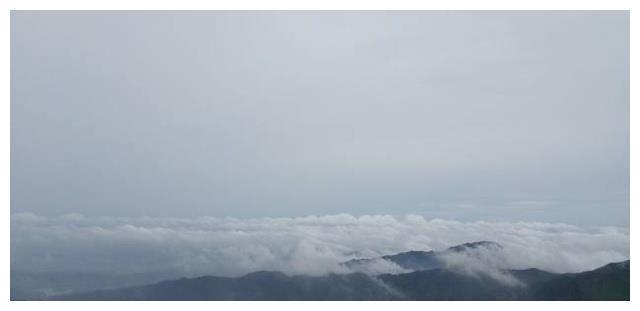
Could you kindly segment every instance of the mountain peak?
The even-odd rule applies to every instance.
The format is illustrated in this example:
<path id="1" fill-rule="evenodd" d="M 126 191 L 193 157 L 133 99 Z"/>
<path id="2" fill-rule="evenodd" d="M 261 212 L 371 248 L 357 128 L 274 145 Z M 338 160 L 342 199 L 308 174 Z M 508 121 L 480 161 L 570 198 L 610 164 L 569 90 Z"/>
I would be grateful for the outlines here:
<path id="1" fill-rule="evenodd" d="M 503 247 L 502 245 L 496 242 L 490 241 L 478 241 L 474 242 L 471 242 L 458 245 L 450 247 L 445 251 L 452 252 L 459 252 L 464 251 L 469 249 L 486 248 L 491 248 L 502 249 Z"/>
<path id="2" fill-rule="evenodd" d="M 405 270 L 414 271 L 427 270 L 445 267 L 442 257 L 442 255 L 461 253 L 471 250 L 478 249 L 499 250 L 503 248 L 499 243 L 491 241 L 475 241 L 454 246 L 441 251 L 422 251 L 412 250 L 395 254 L 382 256 L 377 258 L 364 258 L 351 260 L 343 263 L 353 271 L 370 271 L 370 265 L 379 264 L 380 259 L 394 264 L 398 267 Z M 378 271 L 378 268 L 373 271 Z"/>

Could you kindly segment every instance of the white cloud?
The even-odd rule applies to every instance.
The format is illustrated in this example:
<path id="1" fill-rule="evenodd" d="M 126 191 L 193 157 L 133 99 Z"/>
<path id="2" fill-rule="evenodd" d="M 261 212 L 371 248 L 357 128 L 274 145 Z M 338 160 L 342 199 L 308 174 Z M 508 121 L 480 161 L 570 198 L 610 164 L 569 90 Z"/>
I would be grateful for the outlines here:
<path id="1" fill-rule="evenodd" d="M 414 215 L 399 217 L 380 215 L 357 217 L 345 214 L 318 217 L 241 219 L 208 217 L 189 219 L 165 218 L 141 218 L 87 217 L 76 214 L 50 218 L 24 213 L 11 215 L 11 269 L 18 271 L 78 271 L 135 273 L 140 272 L 168 272 L 180 275 L 194 276 L 206 274 L 213 275 L 234 276 L 258 270 L 280 270 L 288 273 L 321 274 L 329 272 L 346 272 L 340 263 L 353 258 L 372 257 L 412 250 L 441 250 L 450 246 L 473 241 L 490 240 L 504 245 L 500 252 L 470 254 L 485 266 L 472 266 L 467 258 L 449 258 L 448 262 L 453 266 L 463 267 L 471 272 L 487 268 L 537 268 L 554 272 L 574 272 L 588 270 L 610 262 L 624 260 L 629 257 L 629 234 L 626 228 L 611 227 L 583 228 L 565 224 L 521 222 L 460 222 L 435 219 L 430 220 Z M 399 271 L 397 266 L 382 264 L 375 265 L 374 272 Z"/>
<path id="2" fill-rule="evenodd" d="M 509 262 L 509 257 L 502 246 L 495 244 L 490 244 L 472 248 L 466 248 L 462 251 L 456 252 L 446 252 L 440 253 L 439 257 L 445 264 L 449 270 L 456 271 L 469 275 L 476 276 L 487 276 L 507 284 L 517 286 L 525 285 L 503 269 L 510 269 L 513 264 Z"/>

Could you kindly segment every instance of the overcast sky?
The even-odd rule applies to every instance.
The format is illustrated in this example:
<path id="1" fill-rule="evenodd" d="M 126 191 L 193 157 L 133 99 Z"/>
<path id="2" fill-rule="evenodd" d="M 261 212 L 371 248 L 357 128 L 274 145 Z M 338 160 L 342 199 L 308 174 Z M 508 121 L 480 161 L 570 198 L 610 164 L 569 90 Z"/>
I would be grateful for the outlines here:
<path id="1" fill-rule="evenodd" d="M 160 217 L 283 217 L 336 214 L 418 214 L 430 219 L 568 222 L 576 224 L 629 226 L 629 16 L 627 12 L 66 12 L 21 12 L 11 14 L 11 212 L 30 212 L 47 216 L 75 213 L 91 216 Z"/>

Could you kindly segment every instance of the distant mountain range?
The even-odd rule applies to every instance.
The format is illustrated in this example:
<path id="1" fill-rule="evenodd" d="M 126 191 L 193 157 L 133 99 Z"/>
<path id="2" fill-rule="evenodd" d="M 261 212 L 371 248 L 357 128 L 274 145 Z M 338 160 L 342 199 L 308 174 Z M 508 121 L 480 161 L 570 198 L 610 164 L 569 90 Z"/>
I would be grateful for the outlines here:
<path id="1" fill-rule="evenodd" d="M 344 265 L 357 271 L 381 259 L 391 262 L 411 272 L 401 273 L 368 274 L 360 272 L 319 276 L 296 275 L 290 276 L 280 272 L 264 271 L 251 273 L 237 278 L 206 276 L 165 281 L 149 285 L 75 293 L 51 297 L 52 300 L 630 300 L 630 261 L 611 263 L 597 269 L 585 272 L 557 274 L 536 269 L 514 270 L 497 270 L 490 273 L 467 273 L 452 269 L 443 260 L 448 255 L 482 249 L 486 251 L 496 251 L 502 248 L 498 243 L 483 241 L 459 245 L 440 252 L 426 251 L 414 251 L 369 259 L 348 260 Z"/>

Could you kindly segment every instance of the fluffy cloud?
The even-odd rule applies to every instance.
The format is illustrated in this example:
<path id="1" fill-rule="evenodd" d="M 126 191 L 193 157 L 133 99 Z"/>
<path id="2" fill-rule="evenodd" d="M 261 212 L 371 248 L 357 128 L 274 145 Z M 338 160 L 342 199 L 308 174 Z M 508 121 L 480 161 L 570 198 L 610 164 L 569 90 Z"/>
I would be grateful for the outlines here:
<path id="1" fill-rule="evenodd" d="M 208 217 L 189 219 L 163 218 L 120 218 L 106 217 L 90 218 L 75 214 L 49 218 L 26 213 L 11 215 L 11 268 L 15 271 L 46 272 L 149 273 L 159 272 L 190 276 L 207 274 L 211 275 L 234 276 L 258 270 L 278 270 L 294 274 L 321 274 L 329 272 L 347 272 L 340 263 L 353 258 L 373 257 L 411 250 L 441 250 L 450 246 L 472 241 L 489 240 L 500 243 L 504 248 L 497 252 L 464 254 L 466 257 L 448 258 L 446 262 L 471 272 L 491 268 L 536 268 L 556 272 L 574 272 L 592 269 L 610 262 L 629 259 L 629 234 L 627 228 L 609 227 L 583 228 L 565 224 L 488 222 L 463 222 L 427 219 L 414 215 L 399 217 L 383 215 L 357 217 L 346 214 L 318 217 L 241 219 Z M 397 266 L 382 262 L 375 267 L 378 272 L 398 270 Z"/>

